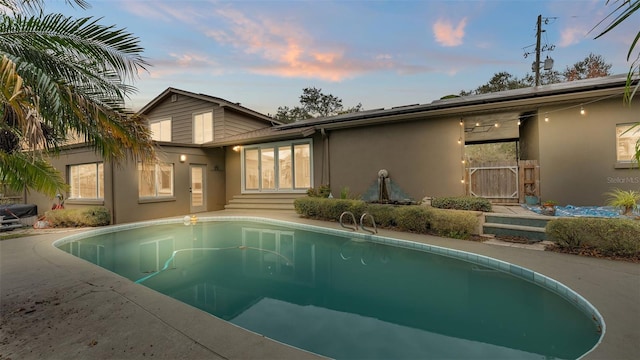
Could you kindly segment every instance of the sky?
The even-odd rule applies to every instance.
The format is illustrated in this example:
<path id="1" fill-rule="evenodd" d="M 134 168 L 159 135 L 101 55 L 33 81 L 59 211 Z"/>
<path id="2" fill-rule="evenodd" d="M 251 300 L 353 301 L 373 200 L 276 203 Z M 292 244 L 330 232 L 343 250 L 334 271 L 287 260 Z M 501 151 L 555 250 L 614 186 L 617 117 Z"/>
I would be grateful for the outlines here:
<path id="1" fill-rule="evenodd" d="M 85 10 L 67 5 L 63 0 L 47 0 L 45 13 L 61 13 L 68 16 L 101 18 L 99 23 L 125 29 L 139 38 L 146 59 L 151 65 L 131 83 L 138 91 L 130 96 L 127 105 L 137 111 L 169 87 L 219 97 L 265 114 L 275 115 L 279 106 L 297 107 L 303 88 L 315 87 L 342 99 L 346 108 L 361 103 L 364 110 L 428 103 L 447 95 L 475 89 L 489 81 L 494 74 L 504 71 L 521 78 L 530 73 L 535 57 L 537 15 L 543 16 L 541 48 L 553 50 L 541 52 L 541 60 L 548 56 L 554 60 L 554 70 L 562 71 L 592 53 L 602 56 L 612 67 L 612 74 L 626 74 L 630 65 L 626 58 L 630 44 L 638 30 L 637 16 L 603 37 L 594 39 L 605 26 L 597 26 L 614 8 L 603 0 L 521 0 L 361 1 L 357 0 L 341 1 L 262 0 L 257 1 L 179 0 L 88 0 L 91 7 Z"/>

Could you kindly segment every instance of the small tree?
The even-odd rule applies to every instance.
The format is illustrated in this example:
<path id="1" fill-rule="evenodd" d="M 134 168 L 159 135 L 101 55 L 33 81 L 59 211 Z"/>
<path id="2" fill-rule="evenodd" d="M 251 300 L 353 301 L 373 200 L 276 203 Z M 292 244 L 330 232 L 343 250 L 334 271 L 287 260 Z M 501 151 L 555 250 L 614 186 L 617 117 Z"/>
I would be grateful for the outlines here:
<path id="1" fill-rule="evenodd" d="M 607 64 L 602 56 L 590 53 L 584 60 L 577 62 L 572 66 L 566 68 L 562 75 L 566 81 L 572 81 L 592 78 L 603 77 L 611 75 L 610 70 L 612 66 L 611 64 Z"/>
<path id="2" fill-rule="evenodd" d="M 279 107 L 275 118 L 280 121 L 287 123 L 317 117 L 324 117 L 346 113 L 357 112 L 362 110 L 361 103 L 353 107 L 345 109 L 342 104 L 342 99 L 330 94 L 326 94 L 322 93 L 322 89 L 312 87 L 303 89 L 303 93 L 299 99 L 301 105 L 291 108 L 285 106 Z"/>

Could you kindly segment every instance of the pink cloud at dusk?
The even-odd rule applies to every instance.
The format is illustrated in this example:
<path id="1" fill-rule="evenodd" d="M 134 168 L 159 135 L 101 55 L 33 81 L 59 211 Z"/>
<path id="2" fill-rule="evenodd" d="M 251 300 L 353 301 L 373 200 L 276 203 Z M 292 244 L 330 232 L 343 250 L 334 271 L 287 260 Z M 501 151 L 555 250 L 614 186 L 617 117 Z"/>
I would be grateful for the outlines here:
<path id="1" fill-rule="evenodd" d="M 256 54 L 270 64 L 254 66 L 250 69 L 256 73 L 288 77 L 298 77 L 315 78 L 331 81 L 340 81 L 364 71 L 346 60 L 344 54 L 344 49 L 336 46 L 325 48 L 315 43 L 305 30 L 287 22 L 275 21 L 265 18 L 250 18 L 236 9 L 217 9 L 217 14 L 233 25 L 226 30 L 211 30 L 206 34 L 220 43 L 230 45 L 249 54 Z"/>
<path id="2" fill-rule="evenodd" d="M 171 75 L 189 72 L 193 71 L 195 69 L 200 69 L 211 74 L 221 74 L 222 72 L 220 65 L 216 61 L 212 60 L 205 55 L 195 54 L 179 54 L 171 53 L 168 60 L 157 60 L 154 62 L 154 66 L 148 69 L 148 74 L 150 78 L 161 78 Z"/>
<path id="3" fill-rule="evenodd" d="M 188 6 L 180 6 L 178 7 L 168 3 L 158 1 L 156 2 L 130 1 L 126 3 L 126 11 L 136 15 L 142 18 L 158 20 L 167 22 L 173 20 L 177 20 L 180 22 L 189 23 L 193 24 L 202 14 L 194 8 Z"/>
<path id="4" fill-rule="evenodd" d="M 569 27 L 562 30 L 561 29 L 560 40 L 558 43 L 558 46 L 565 47 L 576 44 L 583 40 L 588 32 L 588 30 L 582 26 L 575 26 Z"/>
<path id="5" fill-rule="evenodd" d="M 465 34 L 465 27 L 467 22 L 467 18 L 465 17 L 456 24 L 454 25 L 451 21 L 444 19 L 439 19 L 435 22 L 433 26 L 433 30 L 434 36 L 436 41 L 444 46 L 449 47 L 459 46 L 463 43 L 463 39 Z"/>

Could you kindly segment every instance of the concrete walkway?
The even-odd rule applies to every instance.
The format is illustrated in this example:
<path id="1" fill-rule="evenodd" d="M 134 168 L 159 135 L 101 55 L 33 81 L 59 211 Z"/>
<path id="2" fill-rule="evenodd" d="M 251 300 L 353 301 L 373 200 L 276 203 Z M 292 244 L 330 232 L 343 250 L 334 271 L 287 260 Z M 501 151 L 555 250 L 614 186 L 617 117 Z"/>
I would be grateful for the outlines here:
<path id="1" fill-rule="evenodd" d="M 0 241 L 0 359 L 131 359 L 146 358 L 187 359 L 289 359 L 319 358 L 314 355 L 283 345 L 237 327 L 61 251 L 51 246 L 54 240 L 67 236 L 70 232 L 51 233 Z M 380 235 L 427 243 L 481 254 L 523 266 L 558 280 L 582 295 L 600 311 L 606 322 L 606 332 L 603 342 L 585 359 L 637 359 L 640 352 L 640 264 L 582 257 L 535 250 L 381 230 Z M 340 229 L 337 223 L 308 220 L 288 212 L 254 213 L 222 211 L 203 215 L 233 215 L 262 216 Z"/>

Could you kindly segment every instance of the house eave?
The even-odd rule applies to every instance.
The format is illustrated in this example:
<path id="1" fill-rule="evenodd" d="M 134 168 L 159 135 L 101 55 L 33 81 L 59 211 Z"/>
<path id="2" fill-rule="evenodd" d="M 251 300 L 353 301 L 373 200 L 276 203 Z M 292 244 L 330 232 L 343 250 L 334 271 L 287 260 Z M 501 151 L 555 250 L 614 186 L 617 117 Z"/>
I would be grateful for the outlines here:
<path id="1" fill-rule="evenodd" d="M 221 98 L 214 97 L 209 95 L 199 93 L 195 93 L 170 87 L 164 91 L 139 110 L 137 114 L 144 115 L 156 106 L 164 101 L 169 96 L 172 94 L 176 94 L 193 98 L 217 104 L 221 107 L 230 109 L 269 123 L 271 125 L 281 125 L 282 123 L 271 117 L 263 114 L 251 109 L 241 106 L 240 103 L 234 103 Z"/>
<path id="2" fill-rule="evenodd" d="M 626 82 L 626 76 L 613 76 L 604 79 L 591 79 L 573 82 L 579 84 L 558 84 L 513 90 L 501 92 L 434 101 L 428 104 L 403 106 L 394 108 L 360 112 L 341 115 L 318 119 L 307 120 L 278 126 L 279 129 L 290 129 L 298 127 L 313 126 L 319 128 L 330 129 L 361 126 L 370 124 L 385 123 L 393 121 L 414 120 L 420 117 L 436 118 L 446 116 L 462 116 L 470 114 L 474 115 L 491 112 L 513 110 L 535 110 L 541 105 L 549 105 L 571 101 L 580 102 L 610 96 L 623 95 Z"/>

